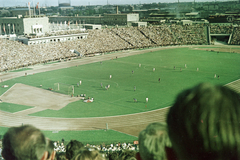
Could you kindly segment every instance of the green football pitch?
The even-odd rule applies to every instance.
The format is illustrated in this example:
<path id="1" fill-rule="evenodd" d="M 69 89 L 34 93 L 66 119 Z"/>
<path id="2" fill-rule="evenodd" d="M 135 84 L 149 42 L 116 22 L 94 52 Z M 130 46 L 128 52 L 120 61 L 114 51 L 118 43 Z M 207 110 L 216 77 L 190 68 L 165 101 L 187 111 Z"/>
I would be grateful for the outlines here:
<path id="1" fill-rule="evenodd" d="M 41 84 L 43 89 L 54 88 L 54 83 L 61 83 L 70 85 L 74 85 L 75 95 L 86 94 L 87 97 L 95 98 L 93 103 L 83 103 L 82 100 L 70 103 L 65 107 L 57 111 L 53 110 L 45 110 L 29 115 L 31 116 L 69 118 L 94 117 L 121 115 L 137 113 L 166 107 L 171 105 L 179 92 L 185 89 L 193 86 L 201 82 L 208 82 L 214 84 L 224 85 L 240 78 L 239 69 L 240 71 L 240 55 L 236 53 L 227 53 L 195 50 L 187 48 L 180 49 L 169 49 L 121 58 L 83 65 L 53 71 L 38 73 L 33 76 L 21 77 L 4 82 L 10 86 L 16 83 L 21 83 L 37 87 Z M 19 106 L 3 102 L 0 106 L 1 110 L 12 108 Z M 104 89 L 106 85 L 111 85 L 108 90 Z M 3 94 L 7 89 L 3 88 L 0 93 Z M 81 80 L 82 83 L 78 88 L 77 83 Z M 220 76 L 220 79 L 214 77 L 215 74 Z M 149 100 L 147 104 L 145 100 L 147 96 Z M 133 101 L 137 98 L 137 102 Z M 113 77 L 110 79 L 110 74 Z M 100 86 L 102 82 L 103 87 Z"/>
<path id="2" fill-rule="evenodd" d="M 74 85 L 75 95 L 85 94 L 94 99 L 94 103 L 83 103 L 82 100 L 70 103 L 65 107 L 59 110 L 46 110 L 32 114 L 29 116 L 70 118 L 95 117 L 121 115 L 143 112 L 170 106 L 173 102 L 177 94 L 181 91 L 202 82 L 208 82 L 214 84 L 224 85 L 240 78 L 239 69 L 240 71 L 240 55 L 235 53 L 228 53 L 194 50 L 186 48 L 180 49 L 169 49 L 132 56 L 110 60 L 85 65 L 78 65 L 78 66 L 30 75 L 26 77 L 21 77 L 2 82 L 1 85 L 7 85 L 12 86 L 16 83 L 22 83 L 28 85 L 37 87 L 41 84 L 43 89 L 54 88 L 54 83 L 61 83 L 70 85 Z M 85 143 L 95 144 L 104 142 L 109 143 L 121 141 L 130 141 L 137 140 L 137 137 L 132 136 L 112 130 L 97 130 L 95 131 L 43 131 L 46 136 L 53 140 L 60 140 L 63 136 L 67 142 L 72 139 L 76 139 Z M 8 103 L 0 103 L 0 110 L 12 113 L 30 108 L 35 106 L 26 106 Z M 0 127 L 0 134 L 3 135 L 8 129 L 4 127 Z M 1 95 L 10 88 L 1 88 L 0 93 Z M 104 89 L 106 85 L 111 85 L 108 90 Z M 78 87 L 77 84 L 81 80 L 83 84 Z M 149 103 L 145 101 L 146 97 L 149 97 Z M 215 74 L 220 76 L 220 79 L 214 77 Z M 137 102 L 134 102 L 133 98 L 137 99 Z M 100 87 L 102 82 L 103 88 Z M 110 74 L 113 77 L 110 79 Z M 134 85 L 136 89 L 134 92 Z M 161 81 L 158 81 L 159 77 Z"/>

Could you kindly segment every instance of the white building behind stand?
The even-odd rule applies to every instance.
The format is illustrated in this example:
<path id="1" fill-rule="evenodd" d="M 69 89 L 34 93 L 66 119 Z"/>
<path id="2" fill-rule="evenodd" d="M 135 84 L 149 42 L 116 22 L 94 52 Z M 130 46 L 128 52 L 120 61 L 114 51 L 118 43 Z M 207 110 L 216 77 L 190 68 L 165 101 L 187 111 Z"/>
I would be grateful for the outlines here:
<path id="1" fill-rule="evenodd" d="M 36 36 L 40 36 L 45 34 L 45 33 L 49 32 L 49 21 L 48 17 L 43 17 L 29 18 L 31 17 L 23 18 L 23 17 L 19 15 L 18 17 L 6 17 L 0 18 L 0 34 L 2 35 L 9 34 L 24 35 L 28 35 L 35 34 Z"/>
<path id="2" fill-rule="evenodd" d="M 27 45 L 33 45 L 40 44 L 51 43 L 62 42 L 75 40 L 88 38 L 87 37 L 88 33 L 80 33 L 78 34 L 61 35 L 55 36 L 41 37 L 37 38 L 25 37 L 18 37 L 18 41 L 19 41 Z"/>

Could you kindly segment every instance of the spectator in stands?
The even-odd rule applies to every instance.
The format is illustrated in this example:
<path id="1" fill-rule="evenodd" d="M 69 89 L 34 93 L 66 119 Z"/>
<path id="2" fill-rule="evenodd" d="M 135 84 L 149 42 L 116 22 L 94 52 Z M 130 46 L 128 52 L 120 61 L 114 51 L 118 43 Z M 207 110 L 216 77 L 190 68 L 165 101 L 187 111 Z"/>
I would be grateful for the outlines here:
<path id="1" fill-rule="evenodd" d="M 203 83 L 186 90 L 179 94 L 173 106 L 171 107 L 167 117 L 167 121 L 170 139 L 172 143 L 173 149 L 176 152 L 178 159 L 191 160 L 229 160 L 235 160 L 240 159 L 240 96 L 230 89 L 224 86 L 215 86 L 207 83 Z"/>
<path id="2" fill-rule="evenodd" d="M 234 28 L 234 32 L 232 33 L 234 33 L 232 37 L 231 44 L 240 45 L 240 26 Z"/>
<path id="3" fill-rule="evenodd" d="M 211 24 L 210 27 L 210 33 L 213 34 L 231 34 L 233 30 L 233 26 L 228 24 L 224 25 L 226 24 Z"/>
<path id="4" fill-rule="evenodd" d="M 115 151 L 114 152 L 110 152 L 108 155 L 109 160 L 117 160 L 119 155 L 119 152 Z"/>
<path id="5" fill-rule="evenodd" d="M 166 158 L 165 147 L 171 147 L 171 143 L 168 136 L 167 126 L 166 123 L 162 123 L 156 122 L 157 123 L 152 123 L 147 126 L 147 128 L 140 132 L 139 137 L 139 150 L 140 156 L 142 160 L 165 160 Z"/>
<path id="6" fill-rule="evenodd" d="M 2 141 L 0 141 L 0 153 L 2 153 Z M 3 158 L 1 154 L 0 155 L 0 160 L 3 160 Z"/>
<path id="7" fill-rule="evenodd" d="M 50 160 L 54 160 L 55 158 L 56 152 L 54 150 L 54 144 L 52 143 L 55 143 L 48 138 L 46 138 L 46 151 L 48 152 L 48 156 L 47 159 Z"/>
<path id="8" fill-rule="evenodd" d="M 83 148 L 84 146 L 82 143 L 76 140 L 71 140 L 66 146 L 66 158 L 70 160 L 71 159 L 78 153 L 79 149 Z"/>
<path id="9" fill-rule="evenodd" d="M 44 134 L 38 129 L 30 125 L 23 125 L 25 126 L 16 127 L 12 127 L 8 129 L 3 138 L 2 145 L 3 145 L 2 156 L 3 156 L 5 160 L 46 160 L 48 156 L 48 152 L 46 149 L 46 140 Z"/>
<path id="10" fill-rule="evenodd" d="M 76 156 L 72 159 L 75 160 L 103 160 L 105 159 L 101 153 L 100 154 L 98 150 L 94 148 L 89 148 L 88 147 L 80 149 Z"/>
<path id="11" fill-rule="evenodd" d="M 58 152 L 56 156 L 56 159 L 59 160 L 67 160 L 66 156 L 66 152 Z"/>
<path id="12" fill-rule="evenodd" d="M 88 35 L 86 39 L 80 39 L 71 41 L 59 42 L 53 42 L 44 44 L 26 45 L 19 42 L 0 39 L 0 71 L 4 71 L 16 69 L 33 65 L 40 63 L 46 63 L 50 61 L 57 61 L 68 60 L 76 58 L 80 55 L 85 55 L 99 53 L 103 53 L 115 51 L 132 49 L 141 48 L 145 48 L 153 46 L 157 46 L 178 45 L 207 44 L 206 26 L 198 24 L 185 26 L 186 25 L 177 25 L 173 24 L 171 25 L 163 24 L 159 26 L 139 27 L 117 28 L 97 30 L 88 30 Z M 233 38 L 232 44 L 239 44 L 239 30 L 236 29 L 234 33 Z M 77 33 L 77 31 L 62 31 L 57 35 L 64 34 Z M 75 50 L 80 54 L 73 53 L 72 54 L 71 50 Z M 223 28 L 226 28 L 229 30 L 229 26 Z M 230 31 L 232 32 L 232 27 L 230 27 Z"/>
<path id="13" fill-rule="evenodd" d="M 136 157 L 135 159 L 136 155 L 136 152 L 132 150 L 124 150 L 119 156 L 119 160 L 136 160 Z"/>

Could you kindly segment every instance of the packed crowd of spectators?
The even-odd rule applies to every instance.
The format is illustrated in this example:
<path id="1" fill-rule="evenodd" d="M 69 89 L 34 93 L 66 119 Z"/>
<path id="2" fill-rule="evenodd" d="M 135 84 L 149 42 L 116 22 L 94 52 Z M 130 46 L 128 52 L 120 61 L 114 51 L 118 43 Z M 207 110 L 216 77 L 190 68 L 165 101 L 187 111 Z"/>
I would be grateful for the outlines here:
<path id="1" fill-rule="evenodd" d="M 190 45 L 195 44 L 200 45 L 207 44 L 207 40 L 205 28 L 203 24 L 187 25 L 176 25 L 174 23 L 171 27 L 172 33 L 174 33 L 175 39 L 176 37 L 177 44 L 186 45 Z"/>
<path id="2" fill-rule="evenodd" d="M 235 27 L 234 29 L 234 33 L 231 40 L 231 44 L 236 45 L 240 45 L 240 27 Z"/>
<path id="3" fill-rule="evenodd" d="M 131 45 L 122 39 L 117 36 L 114 32 L 109 29 L 103 29 L 101 30 L 89 30 L 88 32 L 89 34 L 87 39 L 83 39 L 78 41 L 73 42 L 73 44 L 72 43 L 71 41 L 67 42 L 69 45 L 76 45 L 73 47 L 82 54 L 84 55 L 85 54 L 102 53 L 116 51 L 122 50 L 131 49 Z"/>
<path id="4" fill-rule="evenodd" d="M 84 39 L 80 39 L 72 41 L 60 42 L 55 42 L 43 44 L 33 45 L 25 45 L 21 43 L 15 41 L 11 41 L 0 39 L 0 71 L 4 71 L 11 70 L 23 67 L 40 63 L 45 63 L 49 61 L 68 59 L 79 56 L 79 54 L 74 53 L 70 52 L 74 50 L 83 55 L 111 52 L 116 51 L 159 46 L 178 45 L 207 44 L 207 38 L 205 30 L 206 26 L 198 24 L 190 25 L 163 24 L 158 26 L 138 27 L 116 28 L 107 28 L 99 30 L 87 30 L 88 34 L 88 38 Z M 79 33 L 75 30 L 70 31 L 65 31 L 57 33 L 53 33 L 59 35 L 64 34 L 68 34 Z"/>
<path id="5" fill-rule="evenodd" d="M 130 27 L 128 28 L 112 28 L 112 31 L 121 38 L 130 44 L 131 44 L 132 48 L 143 48 L 151 46 L 151 41 L 138 30 L 138 28 L 134 27 Z"/>
<path id="6" fill-rule="evenodd" d="M 17 69 L 25 66 L 38 64 L 39 63 L 45 63 L 49 61 L 58 60 L 76 56 L 76 54 L 71 52 L 70 51 L 71 48 L 66 46 L 64 43 L 53 43 L 34 45 L 25 45 L 19 42 L 15 41 L 1 40 L 0 38 L 0 61 L 1 67 L 0 71 Z"/>
<path id="7" fill-rule="evenodd" d="M 210 27 L 210 34 L 232 34 L 233 30 L 233 26 L 228 24 L 211 24 Z"/>
<path id="8" fill-rule="evenodd" d="M 53 142 L 54 147 L 54 151 L 55 151 L 57 155 L 65 155 L 67 154 L 67 157 L 70 157 L 69 153 L 69 151 L 73 149 L 85 147 L 86 148 L 93 148 L 103 155 L 103 157 L 109 158 L 109 156 L 115 155 L 117 154 L 118 156 L 124 152 L 131 152 L 135 154 L 139 149 L 139 147 L 138 145 L 124 142 L 123 143 L 117 142 L 119 143 L 112 143 L 107 145 L 104 143 L 100 145 L 94 145 L 88 144 L 84 145 L 84 144 L 76 140 L 71 140 L 71 141 L 66 144 L 68 145 L 64 145 L 64 144 L 62 141 L 61 143 L 58 141 Z"/>
<path id="9" fill-rule="evenodd" d="M 152 40 L 153 44 L 155 44 L 157 46 L 162 46 L 173 45 L 178 44 L 175 43 L 176 41 L 170 28 L 172 26 L 164 24 L 163 25 L 157 26 L 142 27 L 138 29 L 143 33 L 143 34 L 151 40 Z"/>

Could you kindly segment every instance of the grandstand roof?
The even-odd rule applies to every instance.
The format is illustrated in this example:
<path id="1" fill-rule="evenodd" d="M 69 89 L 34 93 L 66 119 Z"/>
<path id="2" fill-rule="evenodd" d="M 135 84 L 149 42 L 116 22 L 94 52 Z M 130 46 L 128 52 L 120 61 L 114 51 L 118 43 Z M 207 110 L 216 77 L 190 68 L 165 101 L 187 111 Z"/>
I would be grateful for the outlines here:
<path id="1" fill-rule="evenodd" d="M 187 13 L 184 15 L 189 16 L 195 16 L 199 14 L 199 12 L 190 12 L 192 13 Z"/>

